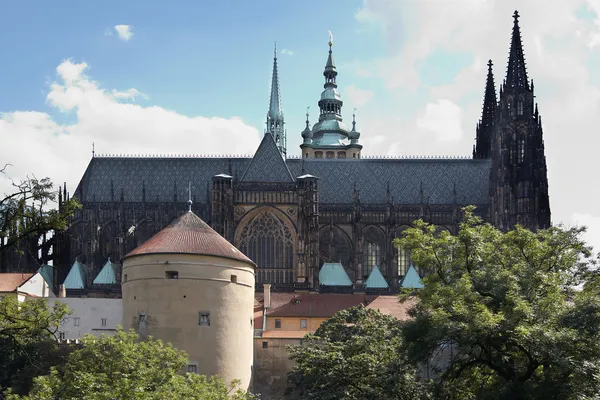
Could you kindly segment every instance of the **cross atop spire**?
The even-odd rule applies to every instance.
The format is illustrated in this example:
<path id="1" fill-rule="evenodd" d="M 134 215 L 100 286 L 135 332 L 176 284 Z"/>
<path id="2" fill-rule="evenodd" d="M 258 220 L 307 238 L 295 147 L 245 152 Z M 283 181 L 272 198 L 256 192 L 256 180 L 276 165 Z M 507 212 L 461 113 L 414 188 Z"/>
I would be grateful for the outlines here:
<path id="1" fill-rule="evenodd" d="M 527 75 L 525 59 L 523 49 L 520 29 L 518 19 L 519 21 L 519 13 L 515 10 L 513 15 L 514 21 L 512 33 L 509 59 L 507 68 L 506 85 L 509 88 L 518 88 L 529 89 L 529 85 Z"/>

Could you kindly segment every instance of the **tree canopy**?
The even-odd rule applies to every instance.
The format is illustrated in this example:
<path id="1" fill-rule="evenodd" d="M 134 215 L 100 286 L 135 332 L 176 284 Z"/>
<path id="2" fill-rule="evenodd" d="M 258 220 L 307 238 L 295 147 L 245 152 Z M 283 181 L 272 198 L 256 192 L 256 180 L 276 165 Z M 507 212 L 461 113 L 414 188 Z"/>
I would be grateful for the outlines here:
<path id="1" fill-rule="evenodd" d="M 208 378 L 204 376 L 189 373 L 184 375 L 180 373 L 187 364 L 187 355 L 171 345 L 150 337 L 142 341 L 134 331 L 127 332 L 120 330 L 113 336 L 94 337 L 90 336 L 83 338 L 80 348 L 69 353 L 64 366 L 52 368 L 49 374 L 35 379 L 32 389 L 28 396 L 21 397 L 8 393 L 7 400 L 104 400 L 161 400 L 166 399 L 239 400 L 253 398 L 249 394 L 234 390 L 217 377 Z"/>
<path id="2" fill-rule="evenodd" d="M 57 302 L 50 310 L 45 299 L 33 299 L 19 303 L 16 296 L 7 295 L 0 299 L 0 393 L 8 387 L 12 387 L 16 393 L 27 393 L 35 376 L 47 374 L 51 366 L 61 362 L 62 354 L 59 350 L 55 337 L 55 333 L 68 312 L 64 304 Z"/>
<path id="3" fill-rule="evenodd" d="M 418 379 L 417 368 L 408 361 L 401 350 L 402 345 L 401 324 L 396 318 L 360 306 L 336 313 L 332 318 L 322 323 L 315 333 L 307 335 L 300 345 L 288 347 L 291 359 L 297 364 L 289 374 L 288 380 L 293 387 L 287 397 L 302 399 L 363 399 L 367 400 L 402 399 L 410 400 L 428 398 L 426 384 Z"/>
<path id="4" fill-rule="evenodd" d="M 432 362 L 440 367 L 440 379 L 437 389 L 439 398 L 464 399 L 590 399 L 600 396 L 600 304 L 598 278 L 590 250 L 581 239 L 582 228 L 565 229 L 556 227 L 534 233 L 519 226 L 505 234 L 474 215 L 472 206 L 464 209 L 465 216 L 455 237 L 446 231 L 439 232 L 434 226 L 418 220 L 396 244 L 409 251 L 415 264 L 431 272 L 424 279 L 425 287 L 417 293 L 418 301 L 410 314 L 412 318 L 403 328 L 408 357 L 415 362 Z"/>
<path id="5" fill-rule="evenodd" d="M 17 182 L 12 181 L 11 190 L 7 193 L 0 195 L 0 251 L 10 247 L 18 249 L 22 239 L 33 237 L 54 230 L 62 230 L 66 228 L 68 219 L 80 205 L 75 199 L 63 199 L 60 209 L 53 208 L 52 204 L 58 201 L 60 195 L 49 178 L 28 177 L 24 180 Z M 6 177 L 7 164 L 0 170 L 0 174 Z"/>

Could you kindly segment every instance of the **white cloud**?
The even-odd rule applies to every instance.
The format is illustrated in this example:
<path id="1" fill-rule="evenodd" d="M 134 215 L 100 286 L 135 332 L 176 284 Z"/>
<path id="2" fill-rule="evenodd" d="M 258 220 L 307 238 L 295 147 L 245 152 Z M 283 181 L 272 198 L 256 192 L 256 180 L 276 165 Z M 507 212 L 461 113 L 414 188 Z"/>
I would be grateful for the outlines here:
<path id="1" fill-rule="evenodd" d="M 354 107 L 361 107 L 365 105 L 369 101 L 373 98 L 374 94 L 372 91 L 364 89 L 359 88 L 354 85 L 350 85 L 345 88 L 344 93 L 345 97 L 348 99 L 350 105 Z"/>
<path id="2" fill-rule="evenodd" d="M 134 34 L 132 30 L 132 26 L 128 25 L 115 25 L 114 28 L 118 35 L 120 39 L 126 42 L 130 40 L 133 36 Z"/>
<path id="3" fill-rule="evenodd" d="M 461 108 L 452 102 L 446 99 L 440 99 L 436 102 L 427 104 L 423 112 L 417 119 L 416 127 L 429 132 L 435 134 L 437 139 L 444 142 L 451 141 L 456 141 L 460 140 L 463 134 L 462 127 L 462 112 Z"/>
<path id="4" fill-rule="evenodd" d="M 185 152 L 209 154 L 252 154 L 256 149 L 260 139 L 259 131 L 245 124 L 241 119 L 199 116 L 191 118 L 157 106 L 143 106 L 131 102 L 142 95 L 134 88 L 125 90 L 105 89 L 84 74 L 88 67 L 86 63 L 75 63 L 67 59 L 57 67 L 57 81 L 51 84 L 47 97 L 48 104 L 61 113 L 72 113 L 76 120 L 71 124 L 59 124 L 47 113 L 35 111 L 16 111 L 0 114 L 0 160 L 13 164 L 6 172 L 14 179 L 22 179 L 30 173 L 39 177 L 48 176 L 58 185 L 65 180 L 73 191 L 90 160 L 93 142 L 97 153 L 140 154 L 181 154 Z M 9 183 L 5 177 L 0 177 L 0 193 L 6 192 Z"/>
<path id="5" fill-rule="evenodd" d="M 285 48 L 281 50 L 281 54 L 283 55 L 292 56 L 296 53 L 294 51 L 286 48 Z"/>
<path id="6" fill-rule="evenodd" d="M 387 54 L 377 59 L 360 60 L 352 64 L 356 76 L 380 79 L 396 98 L 416 97 L 426 104 L 415 114 L 398 112 L 402 105 L 391 103 L 389 110 L 378 110 L 376 115 L 361 114 L 362 140 L 369 135 L 386 135 L 388 146 L 403 154 L 470 153 L 474 140 L 476 123 L 480 117 L 488 58 L 494 61 L 495 82 L 497 88 L 504 78 L 513 22 L 512 13 L 518 8 L 529 77 L 535 80 L 536 97 L 542 117 L 548 169 L 550 198 L 554 223 L 570 221 L 572 214 L 595 215 L 600 186 L 590 184 L 592 174 L 597 168 L 595 151 L 600 145 L 600 138 L 594 134 L 600 124 L 600 65 L 594 65 L 589 57 L 600 50 L 595 40 L 600 37 L 600 0 L 549 0 L 544 3 L 544 13 L 539 13 L 539 0 L 477 0 L 384 2 L 376 0 L 366 0 L 355 16 L 360 25 L 379 28 L 385 35 Z M 420 68 L 426 59 L 440 50 L 444 54 L 460 54 L 472 57 L 472 63 L 444 82 L 436 85 L 421 81 Z M 444 99 L 462 108 L 462 124 L 455 107 L 444 108 L 439 99 Z M 592 18 L 577 19 L 577 12 L 586 5 Z M 398 115 L 403 119 L 399 124 L 395 119 Z M 441 121 L 453 121 L 445 126 Z M 442 141 L 452 138 L 452 142 Z"/>

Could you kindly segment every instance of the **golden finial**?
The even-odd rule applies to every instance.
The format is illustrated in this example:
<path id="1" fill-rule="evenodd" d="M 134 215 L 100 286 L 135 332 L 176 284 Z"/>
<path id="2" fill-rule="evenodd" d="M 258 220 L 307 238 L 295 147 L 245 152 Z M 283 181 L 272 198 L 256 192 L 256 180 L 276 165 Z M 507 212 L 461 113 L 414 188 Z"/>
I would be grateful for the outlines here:
<path id="1" fill-rule="evenodd" d="M 329 47 L 332 47 L 333 41 L 333 35 L 330 29 L 329 32 L 329 43 L 328 41 Z"/>

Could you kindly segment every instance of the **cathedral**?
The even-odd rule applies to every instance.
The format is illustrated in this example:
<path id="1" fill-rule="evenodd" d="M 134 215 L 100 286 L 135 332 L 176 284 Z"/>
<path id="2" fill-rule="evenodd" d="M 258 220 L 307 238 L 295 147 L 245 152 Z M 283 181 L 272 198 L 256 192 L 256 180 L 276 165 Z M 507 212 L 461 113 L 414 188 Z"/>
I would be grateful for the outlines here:
<path id="1" fill-rule="evenodd" d="M 473 205 L 483 218 L 502 230 L 509 230 L 518 223 L 533 230 L 547 228 L 551 225 L 545 153 L 540 115 L 535 101 L 533 81 L 528 78 L 521 39 L 519 16 L 515 10 L 506 77 L 496 93 L 491 60 L 489 64 L 481 118 L 477 125 L 472 157 L 404 157 L 394 158 L 362 157 L 361 136 L 354 117 L 349 125 L 342 120 L 343 101 L 337 86 L 338 73 L 330 41 L 323 75 L 324 83 L 320 97 L 318 121 L 311 125 L 307 114 L 306 126 L 296 128 L 303 140 L 298 152 L 287 149 L 287 129 L 280 101 L 277 56 L 273 60 L 272 83 L 264 136 L 253 157 L 138 157 L 94 155 L 74 192 L 61 188 L 61 200 L 73 195 L 83 206 L 73 217 L 68 231 L 56 234 L 52 240 L 53 250 L 41 252 L 40 264 L 52 261 L 56 271 L 56 282 L 63 282 L 73 263 L 81 266 L 83 280 L 90 288 L 106 261 L 118 264 L 124 255 L 148 239 L 186 211 L 191 200 L 193 211 L 257 264 L 256 288 L 270 283 L 272 290 L 326 289 L 318 277 L 324 263 L 341 265 L 352 282 L 352 290 L 361 290 L 374 270 L 380 271 L 390 291 L 395 291 L 411 265 L 410 256 L 392 244 L 414 220 L 421 218 L 453 233 L 457 231 L 462 206 Z"/>

